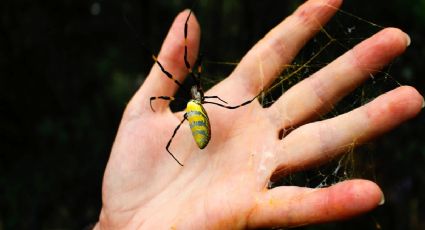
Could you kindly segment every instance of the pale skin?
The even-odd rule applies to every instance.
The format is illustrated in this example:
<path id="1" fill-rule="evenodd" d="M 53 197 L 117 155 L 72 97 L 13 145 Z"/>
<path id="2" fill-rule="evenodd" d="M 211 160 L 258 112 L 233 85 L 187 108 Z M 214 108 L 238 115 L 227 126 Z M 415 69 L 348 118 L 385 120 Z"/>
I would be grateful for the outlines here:
<path id="1" fill-rule="evenodd" d="M 168 101 L 158 100 L 154 102 L 155 113 L 149 106 L 150 96 L 173 95 L 179 87 L 165 76 L 155 64 L 146 80 L 130 101 L 124 113 L 104 176 L 102 195 L 103 205 L 96 229 L 240 229 L 281 226 L 288 227 L 326 222 L 344 219 L 370 211 L 384 201 L 383 192 L 374 182 L 358 179 L 344 181 L 326 188 L 311 188 L 291 186 L 284 186 L 266 189 L 272 175 L 282 176 L 325 163 L 352 148 L 394 128 L 419 113 L 423 105 L 423 98 L 413 87 L 403 86 L 382 95 L 361 107 L 328 120 L 314 121 L 321 115 L 325 113 L 343 97 L 360 85 L 377 71 L 403 52 L 410 43 L 408 36 L 399 29 L 386 28 L 362 42 L 314 74 L 287 91 L 270 108 L 263 108 L 258 101 L 237 109 L 230 110 L 209 104 L 205 108 L 210 118 L 212 137 L 208 146 L 202 150 L 197 148 L 187 124 L 183 124 L 169 148 L 184 165 L 180 167 L 166 151 L 165 147 L 174 129 L 182 118 L 183 112 L 171 113 Z M 250 99 L 269 86 L 286 65 L 290 64 L 292 59 L 303 46 L 332 16 L 341 4 L 341 0 L 311 0 L 306 2 L 292 15 L 286 18 L 253 47 L 244 57 L 231 75 L 208 91 L 205 95 L 217 95 L 233 106 Z M 188 14 L 187 10 L 177 16 L 163 44 L 157 60 L 181 82 L 187 73 L 183 60 L 183 26 Z M 200 37 L 200 28 L 193 14 L 189 21 L 188 45 L 190 62 L 194 64 Z M 281 140 L 278 135 L 280 130 L 298 127 Z"/>

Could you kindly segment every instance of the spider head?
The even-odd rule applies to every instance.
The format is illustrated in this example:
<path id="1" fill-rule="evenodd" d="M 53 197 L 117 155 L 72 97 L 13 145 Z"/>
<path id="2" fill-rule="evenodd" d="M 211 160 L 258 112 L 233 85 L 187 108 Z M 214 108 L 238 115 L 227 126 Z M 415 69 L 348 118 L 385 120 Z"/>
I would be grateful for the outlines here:
<path id="1" fill-rule="evenodd" d="M 191 95 L 192 99 L 197 100 L 197 101 L 202 102 L 204 98 L 204 96 L 202 88 L 199 87 L 201 86 L 193 85 L 191 88 Z"/>

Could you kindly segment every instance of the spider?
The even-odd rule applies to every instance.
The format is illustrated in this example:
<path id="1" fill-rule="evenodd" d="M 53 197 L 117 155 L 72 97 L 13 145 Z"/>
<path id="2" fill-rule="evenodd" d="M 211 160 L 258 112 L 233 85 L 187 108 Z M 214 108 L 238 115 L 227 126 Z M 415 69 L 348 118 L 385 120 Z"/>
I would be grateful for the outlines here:
<path id="1" fill-rule="evenodd" d="M 187 35 L 188 33 L 188 22 L 193 10 L 190 10 L 185 22 L 184 29 L 184 55 L 183 59 L 190 76 L 195 80 L 195 84 L 190 89 L 191 99 L 187 104 L 183 118 L 174 131 L 166 146 L 166 150 L 180 166 L 184 166 L 173 154 L 169 149 L 171 143 L 177 132 L 186 119 L 188 121 L 193 137 L 197 145 L 200 149 L 204 149 L 208 144 L 211 138 L 211 127 L 207 113 L 202 104 L 212 104 L 229 109 L 235 109 L 249 104 L 259 96 L 256 96 L 250 100 L 246 101 L 241 104 L 234 106 L 225 105 L 228 103 L 217 96 L 205 96 L 202 88 L 200 80 L 202 70 L 201 63 L 201 58 L 199 58 L 197 72 L 193 71 L 188 59 Z M 171 80 L 172 80 L 180 87 L 184 87 L 179 81 L 175 79 L 171 73 L 167 71 L 154 54 L 151 56 L 156 64 L 157 63 L 162 72 Z M 150 97 L 150 106 L 153 112 L 155 112 L 152 106 L 152 101 L 159 99 L 172 101 L 176 99 L 176 98 L 169 96 L 158 96 L 154 97 Z M 225 104 L 210 101 L 206 101 L 206 99 L 217 99 Z"/>

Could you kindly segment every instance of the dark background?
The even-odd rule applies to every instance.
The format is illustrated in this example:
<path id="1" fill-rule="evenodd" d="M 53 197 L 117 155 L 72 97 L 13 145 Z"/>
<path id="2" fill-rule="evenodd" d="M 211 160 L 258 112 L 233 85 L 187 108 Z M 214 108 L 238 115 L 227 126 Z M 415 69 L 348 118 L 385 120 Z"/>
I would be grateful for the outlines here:
<path id="1" fill-rule="evenodd" d="M 167 0 L 118 1 L 108 0 L 90 1 L 52 0 L 40 1 L 17 0 L 0 2 L 0 229 L 81 229 L 96 221 L 101 207 L 101 180 L 121 114 L 131 96 L 142 82 L 152 64 L 150 57 L 140 45 L 141 41 L 156 54 L 173 19 L 178 12 L 193 5 L 189 1 Z M 368 175 L 382 187 L 386 197 L 386 204 L 363 216 L 347 221 L 311 227 L 307 229 L 425 229 L 425 147 L 423 135 L 425 118 L 422 114 L 368 146 L 369 152 L 373 151 L 373 174 Z M 301 1 L 209 0 L 200 3 L 194 8 L 203 29 L 202 49 L 207 60 L 237 62 L 248 49 L 271 28 L 291 12 Z M 412 37 L 412 43 L 405 55 L 395 61 L 387 71 L 394 79 L 388 81 L 415 86 L 423 95 L 425 91 L 423 60 L 425 53 L 424 37 L 425 13 L 425 0 L 392 0 L 384 1 L 346 0 L 342 9 L 383 26 L 400 27 Z M 336 21 L 335 37 L 360 21 L 353 17 L 341 14 Z M 360 24 L 355 28 L 378 29 L 370 23 Z M 210 67 L 212 72 L 230 67 L 216 64 L 216 68 Z M 371 34 L 363 34 L 358 38 L 365 38 Z M 340 40 L 349 46 L 350 41 Z"/>

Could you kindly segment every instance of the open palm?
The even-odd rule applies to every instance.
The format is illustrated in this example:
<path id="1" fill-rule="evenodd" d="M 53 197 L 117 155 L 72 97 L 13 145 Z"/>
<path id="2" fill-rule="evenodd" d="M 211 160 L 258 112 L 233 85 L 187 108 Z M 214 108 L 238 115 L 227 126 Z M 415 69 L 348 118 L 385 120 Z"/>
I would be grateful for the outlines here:
<path id="1" fill-rule="evenodd" d="M 124 114 L 104 176 L 103 189 L 103 205 L 99 221 L 95 228 L 116 229 L 171 229 L 232 229 L 302 225 L 337 220 L 365 212 L 377 206 L 384 198 L 378 186 L 372 182 L 363 180 L 344 181 L 327 188 L 314 189 L 294 186 L 285 186 L 267 189 L 268 182 L 274 173 L 280 176 L 326 162 L 342 153 L 353 143 L 362 143 L 394 127 L 417 114 L 421 108 L 424 99 L 413 87 L 400 87 L 355 110 L 331 119 L 315 122 L 310 122 L 327 111 L 344 96 L 364 81 L 370 74 L 379 69 L 405 50 L 409 43 L 408 37 L 398 29 L 385 29 L 361 43 L 316 73 L 289 90 L 269 108 L 265 109 L 256 101 L 234 110 L 230 110 L 206 103 L 205 108 L 210 118 L 212 138 L 208 146 L 202 151 L 196 146 L 187 124 L 182 124 L 169 149 L 185 166 L 178 165 L 164 149 L 173 132 L 182 119 L 183 113 L 171 113 L 167 101 L 154 101 L 155 113 L 150 109 L 149 100 L 150 96 L 173 95 L 178 86 L 165 77 L 156 63 L 143 85 L 131 100 Z M 252 48 L 229 77 L 208 91 L 205 95 L 217 95 L 233 106 L 252 98 L 270 84 L 303 46 L 337 10 L 341 0 L 310 0 L 303 4 L 294 14 L 287 18 Z M 183 26 L 189 11 L 184 11 L 176 18 L 164 43 L 158 58 L 167 71 L 181 81 L 187 73 L 183 60 Z M 189 60 L 193 63 L 197 54 L 200 34 L 200 28 L 193 14 L 189 21 Z M 294 127 L 299 127 L 280 138 L 281 131 Z"/>

